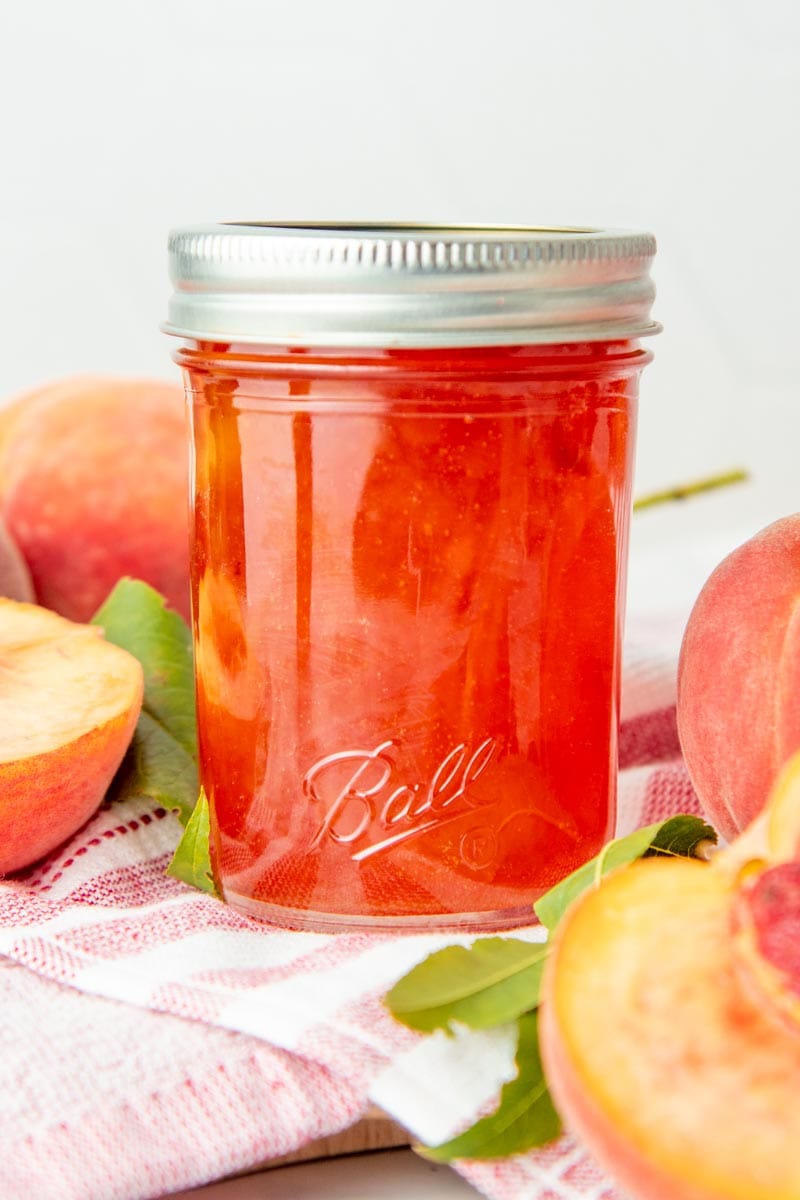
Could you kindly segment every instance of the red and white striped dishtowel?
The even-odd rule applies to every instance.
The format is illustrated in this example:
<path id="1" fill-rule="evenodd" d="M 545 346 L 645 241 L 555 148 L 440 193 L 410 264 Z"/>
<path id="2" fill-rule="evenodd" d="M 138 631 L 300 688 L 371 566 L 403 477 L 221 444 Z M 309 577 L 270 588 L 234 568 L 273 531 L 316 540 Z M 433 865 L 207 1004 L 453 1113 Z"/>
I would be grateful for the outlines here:
<path id="1" fill-rule="evenodd" d="M 431 951 L 457 940 L 451 933 L 327 935 L 289 932 L 257 924 L 163 874 L 180 832 L 175 818 L 145 800 L 105 808 L 68 844 L 28 874 L 0 884 L 0 982 L 3 1008 L 0 1038 L 0 1197 L 45 1200 L 149 1200 L 242 1170 L 349 1127 L 374 1102 L 424 1142 L 441 1142 L 488 1108 L 502 1083 L 514 1074 L 512 1031 L 422 1039 L 391 1020 L 381 998 L 396 980 Z M 623 706 L 619 833 L 698 805 L 680 757 L 675 725 L 675 629 L 656 622 L 642 626 L 628 639 Z M 545 1149 L 501 1162 L 459 1164 L 462 1174 L 490 1200 L 619 1200 L 620 1194 L 570 1138 Z M 533 925 L 512 935 L 537 940 L 542 933 Z"/>

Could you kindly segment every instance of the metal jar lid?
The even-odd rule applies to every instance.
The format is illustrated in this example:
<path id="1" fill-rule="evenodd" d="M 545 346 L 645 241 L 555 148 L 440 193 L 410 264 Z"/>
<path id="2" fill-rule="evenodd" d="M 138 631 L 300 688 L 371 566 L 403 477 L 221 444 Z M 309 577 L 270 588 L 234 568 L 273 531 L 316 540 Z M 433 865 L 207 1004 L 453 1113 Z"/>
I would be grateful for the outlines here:
<path id="1" fill-rule="evenodd" d="M 391 347 L 422 347 L 544 343 L 633 338 L 658 332 L 661 327 L 649 317 L 655 290 L 649 273 L 656 242 L 650 233 L 603 229 L 347 224 L 287 224 L 252 222 L 190 227 L 172 231 L 169 240 L 170 275 L 174 286 L 165 332 L 189 339 L 279 345 Z"/>

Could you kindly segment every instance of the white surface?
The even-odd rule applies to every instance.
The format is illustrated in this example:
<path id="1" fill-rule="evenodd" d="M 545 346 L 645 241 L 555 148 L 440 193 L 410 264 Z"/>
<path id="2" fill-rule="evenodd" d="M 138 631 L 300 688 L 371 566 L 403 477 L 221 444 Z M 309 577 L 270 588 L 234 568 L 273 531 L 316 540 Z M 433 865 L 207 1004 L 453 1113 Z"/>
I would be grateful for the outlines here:
<path id="1" fill-rule="evenodd" d="M 321 1162 L 294 1165 L 240 1178 L 177 1194 L 172 1200 L 322 1200 L 410 1200 L 413 1196 L 423 1200 L 466 1200 L 480 1194 L 449 1168 L 426 1162 L 409 1150 L 392 1150 L 358 1155 Z"/>
<path id="2" fill-rule="evenodd" d="M 659 239 L 657 315 L 666 327 L 646 376 L 639 448 L 638 490 L 691 478 L 741 462 L 792 487 L 800 420 L 793 346 L 796 336 L 800 240 L 797 236 L 800 8 L 789 0 L 674 0 L 670 3 L 520 0 L 406 0 L 402 5 L 355 0 L 146 0 L 133 8 L 93 0 L 30 0 L 0 6 L 0 102 L 3 111 L 0 246 L 4 285 L 0 301 L 3 352 L 1 398 L 63 374 L 90 370 L 178 377 L 159 327 L 166 301 L 165 236 L 170 225 L 198 220 L 312 217 L 628 225 L 653 228 Z"/>

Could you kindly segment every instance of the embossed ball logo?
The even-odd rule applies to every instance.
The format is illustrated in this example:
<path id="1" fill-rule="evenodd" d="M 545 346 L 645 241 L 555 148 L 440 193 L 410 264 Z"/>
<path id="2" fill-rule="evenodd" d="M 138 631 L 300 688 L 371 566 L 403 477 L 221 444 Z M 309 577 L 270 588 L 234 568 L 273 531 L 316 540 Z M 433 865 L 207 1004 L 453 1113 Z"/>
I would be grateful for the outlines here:
<path id="1" fill-rule="evenodd" d="M 310 847 L 315 850 L 327 839 L 353 848 L 352 861 L 362 861 L 485 806 L 487 801 L 470 793 L 470 787 L 483 775 L 498 750 L 498 740 L 486 737 L 471 753 L 466 743 L 460 743 L 447 753 L 428 781 L 400 781 L 392 752 L 399 748 L 391 738 L 380 743 L 373 749 L 352 749 L 329 754 L 315 762 L 302 778 L 303 794 L 319 809 L 321 820 Z M 461 836 L 460 853 L 466 866 L 477 868 L 490 865 L 497 848 L 496 837 L 488 827 L 478 826 Z"/>

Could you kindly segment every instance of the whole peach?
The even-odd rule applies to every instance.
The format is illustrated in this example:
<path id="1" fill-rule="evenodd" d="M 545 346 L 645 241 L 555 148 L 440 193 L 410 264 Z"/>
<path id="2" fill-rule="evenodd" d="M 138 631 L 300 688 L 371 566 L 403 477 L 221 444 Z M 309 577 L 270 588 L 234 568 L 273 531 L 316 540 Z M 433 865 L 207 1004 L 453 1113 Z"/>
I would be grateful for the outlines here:
<path id="1" fill-rule="evenodd" d="M 711 575 L 701 591 L 688 621 L 679 659 L 677 712 L 680 741 L 691 779 L 712 823 L 729 840 L 762 810 L 771 787 L 783 764 L 800 746 L 800 517 L 799 513 L 775 522 L 730 554 Z"/>
<path id="2" fill-rule="evenodd" d="M 184 617 L 189 613 L 187 441 L 183 391 L 176 385 L 148 380 L 83 377 L 52 384 L 20 398 L 0 415 L 0 511 L 28 566 L 39 603 L 76 621 L 88 621 L 120 577 L 128 575 L 150 582 Z"/>

